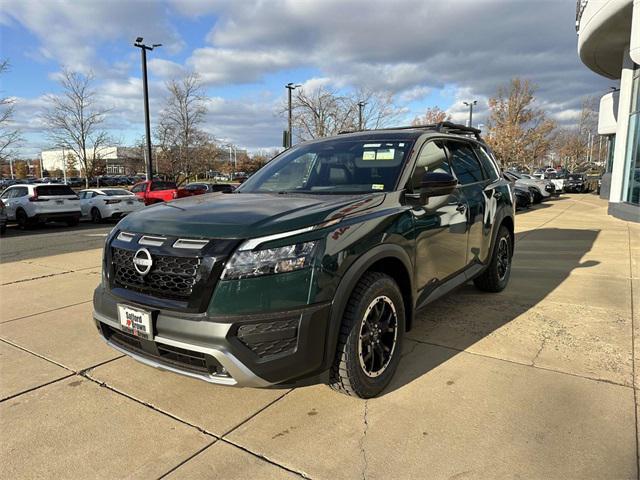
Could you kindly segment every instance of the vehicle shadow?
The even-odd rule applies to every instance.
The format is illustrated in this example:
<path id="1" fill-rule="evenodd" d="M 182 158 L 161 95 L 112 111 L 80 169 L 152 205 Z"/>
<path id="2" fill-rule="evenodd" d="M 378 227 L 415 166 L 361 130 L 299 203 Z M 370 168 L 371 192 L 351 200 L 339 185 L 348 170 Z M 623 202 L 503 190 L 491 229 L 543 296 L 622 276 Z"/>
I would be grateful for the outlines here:
<path id="1" fill-rule="evenodd" d="M 544 228 L 516 234 L 516 252 L 509 286 L 499 294 L 481 292 L 470 282 L 418 312 L 411 331 L 407 334 L 402 358 L 396 375 L 382 395 L 400 388 L 425 375 L 456 355 L 489 336 L 538 304 L 561 285 L 575 269 L 592 267 L 601 263 L 594 260 L 582 261 L 583 256 L 590 251 L 600 231 L 590 230 Z M 552 269 L 530 267 L 533 258 L 542 256 L 560 248 L 562 261 L 552 262 Z M 509 345 L 500 345 L 500 352 L 510 349 Z M 526 332 L 535 340 L 537 332 Z M 525 339 L 518 339 L 520 349 Z M 519 256 L 518 247 L 526 251 Z M 515 357 L 523 353 L 513 351 Z M 524 264 L 520 269 L 518 259 Z M 417 348 L 421 343 L 425 348 Z"/>

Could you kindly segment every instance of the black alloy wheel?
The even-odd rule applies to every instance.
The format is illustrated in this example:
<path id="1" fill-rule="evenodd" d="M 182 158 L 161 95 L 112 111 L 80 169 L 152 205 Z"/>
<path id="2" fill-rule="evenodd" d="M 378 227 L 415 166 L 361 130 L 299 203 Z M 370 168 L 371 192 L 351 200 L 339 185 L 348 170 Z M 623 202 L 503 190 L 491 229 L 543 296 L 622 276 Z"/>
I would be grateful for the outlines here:
<path id="1" fill-rule="evenodd" d="M 397 342 L 398 329 L 397 314 L 393 303 L 387 296 L 379 296 L 370 303 L 363 317 L 360 328 L 360 339 L 358 347 L 358 352 L 361 368 L 367 376 L 374 378 L 382 374 L 387 368 L 395 350 Z"/>
<path id="2" fill-rule="evenodd" d="M 334 363 L 330 370 L 330 387 L 342 393 L 363 398 L 370 398 L 376 396 L 389 384 L 399 364 L 405 328 L 405 309 L 403 296 L 395 280 L 386 274 L 379 272 L 367 272 L 362 277 L 351 294 L 344 311 Z"/>

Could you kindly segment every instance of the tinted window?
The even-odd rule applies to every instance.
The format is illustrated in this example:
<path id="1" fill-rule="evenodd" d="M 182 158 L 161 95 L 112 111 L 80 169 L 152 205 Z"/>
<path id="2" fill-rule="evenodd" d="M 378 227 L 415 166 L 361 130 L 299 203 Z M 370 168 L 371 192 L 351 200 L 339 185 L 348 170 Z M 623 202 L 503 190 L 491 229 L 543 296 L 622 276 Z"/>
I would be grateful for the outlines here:
<path id="1" fill-rule="evenodd" d="M 154 181 L 151 185 L 151 191 L 167 190 L 176 189 L 177 187 L 175 183 L 174 182 Z"/>
<path id="2" fill-rule="evenodd" d="M 38 196 L 65 196 L 76 195 L 74 191 L 69 186 L 65 185 L 48 185 L 44 186 L 39 186 L 35 188 L 36 192 Z"/>
<path id="3" fill-rule="evenodd" d="M 216 192 L 232 192 L 234 188 L 230 185 L 226 184 L 218 184 L 216 185 L 211 185 L 211 191 Z"/>
<path id="4" fill-rule="evenodd" d="M 444 145 L 442 141 L 437 140 L 428 142 L 423 146 L 417 159 L 416 164 L 412 178 L 412 187 L 415 191 L 419 189 L 422 178 L 426 172 L 435 172 L 452 174 Z"/>
<path id="5" fill-rule="evenodd" d="M 459 183 L 463 185 L 481 181 L 484 179 L 482 169 L 470 145 L 456 142 L 448 142 L 447 144 L 452 156 L 452 165 L 454 173 L 458 179 Z"/>
<path id="6" fill-rule="evenodd" d="M 29 188 L 25 187 L 14 188 L 14 192 L 11 198 L 18 198 L 23 197 L 28 195 L 28 189 Z"/>
<path id="7" fill-rule="evenodd" d="M 109 196 L 130 195 L 132 193 L 128 191 L 123 189 L 103 189 L 104 190 L 101 190 L 102 194 Z"/>
<path id="8" fill-rule="evenodd" d="M 499 178 L 499 173 L 497 168 L 493 160 L 488 153 L 483 147 L 478 146 L 474 146 L 474 149 L 481 164 L 484 170 L 486 176 L 492 180 L 495 180 Z"/>

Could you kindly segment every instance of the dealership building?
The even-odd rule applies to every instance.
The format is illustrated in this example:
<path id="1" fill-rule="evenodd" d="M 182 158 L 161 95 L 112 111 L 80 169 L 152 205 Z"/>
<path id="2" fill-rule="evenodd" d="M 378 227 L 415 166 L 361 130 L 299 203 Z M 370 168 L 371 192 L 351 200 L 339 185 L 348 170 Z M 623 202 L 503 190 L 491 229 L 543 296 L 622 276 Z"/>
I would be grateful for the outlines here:
<path id="1" fill-rule="evenodd" d="M 134 148 L 113 146 L 100 149 L 96 157 L 103 161 L 105 166 L 105 170 L 108 175 L 122 175 L 128 173 L 126 166 L 132 162 L 141 161 L 140 157 L 139 150 Z M 71 149 L 53 149 L 41 151 L 42 168 L 49 172 L 57 170 L 66 171 L 68 164 L 73 163 L 76 170 L 81 171 L 82 166 L 76 154 Z M 88 157 L 93 158 L 95 152 L 88 150 Z"/>
<path id="2" fill-rule="evenodd" d="M 609 200 L 609 213 L 619 218 L 640 222 L 640 0 L 578 0 L 576 26 L 578 37 L 578 53 L 583 63 L 594 72 L 609 79 L 619 81 L 619 85 L 600 99 L 598 133 L 607 137 L 609 144 L 609 157 L 602 183 L 601 196 Z"/>

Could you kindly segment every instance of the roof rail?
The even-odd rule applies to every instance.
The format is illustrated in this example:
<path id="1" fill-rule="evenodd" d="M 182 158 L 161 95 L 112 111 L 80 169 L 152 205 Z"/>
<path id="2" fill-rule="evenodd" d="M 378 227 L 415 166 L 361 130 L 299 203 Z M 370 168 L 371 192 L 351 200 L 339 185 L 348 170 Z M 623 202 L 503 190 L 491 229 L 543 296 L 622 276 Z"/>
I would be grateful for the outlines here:
<path id="1" fill-rule="evenodd" d="M 473 127 L 469 127 L 462 124 L 459 124 L 448 121 L 444 121 L 440 123 L 420 125 L 404 126 L 383 128 L 377 130 L 393 130 L 416 129 L 432 130 L 440 133 L 448 133 L 462 135 L 474 135 L 477 140 L 482 141 L 480 136 L 481 130 Z"/>
<path id="2" fill-rule="evenodd" d="M 481 130 L 473 127 L 469 127 L 462 124 L 459 124 L 448 121 L 444 121 L 440 123 L 420 125 L 402 126 L 381 128 L 379 129 L 366 130 L 368 132 L 373 132 L 383 130 L 406 130 L 415 129 L 432 130 L 441 133 L 448 133 L 462 135 L 474 135 L 478 141 L 482 141 L 480 136 Z M 352 133 L 365 132 L 365 130 L 342 130 L 337 134 L 339 135 Z"/>

